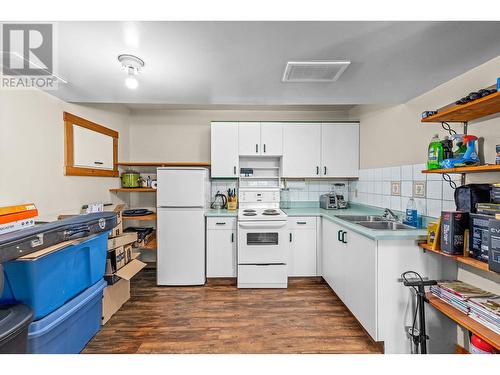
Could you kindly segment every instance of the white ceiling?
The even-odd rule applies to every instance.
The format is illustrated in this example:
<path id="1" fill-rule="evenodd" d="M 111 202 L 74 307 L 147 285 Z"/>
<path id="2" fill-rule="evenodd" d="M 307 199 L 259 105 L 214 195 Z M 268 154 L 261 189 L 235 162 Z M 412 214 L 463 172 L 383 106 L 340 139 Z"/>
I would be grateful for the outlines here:
<path id="1" fill-rule="evenodd" d="M 52 94 L 70 102 L 139 103 L 178 105 L 320 105 L 400 103 L 416 96 L 500 54 L 500 22 L 58 22 L 57 27 L 57 40 L 58 74 L 69 81 Z M 287 61 L 302 60 L 351 60 L 351 65 L 336 83 L 283 83 L 281 79 Z M 135 91 L 127 89 L 124 84 L 125 74 L 117 60 L 117 56 L 123 53 L 136 54 L 147 64 L 139 76 L 140 87 Z"/>

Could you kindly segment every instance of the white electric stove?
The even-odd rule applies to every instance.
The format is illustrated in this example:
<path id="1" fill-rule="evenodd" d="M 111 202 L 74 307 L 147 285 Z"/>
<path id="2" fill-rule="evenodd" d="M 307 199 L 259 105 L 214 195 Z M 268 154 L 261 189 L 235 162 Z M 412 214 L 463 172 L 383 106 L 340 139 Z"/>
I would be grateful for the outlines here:
<path id="1" fill-rule="evenodd" d="M 289 243 L 286 236 L 287 216 L 279 207 L 279 189 L 264 189 L 260 190 L 240 188 L 239 195 L 240 208 L 238 214 L 238 275 L 237 282 L 238 288 L 287 288 L 287 263 L 289 251 Z"/>

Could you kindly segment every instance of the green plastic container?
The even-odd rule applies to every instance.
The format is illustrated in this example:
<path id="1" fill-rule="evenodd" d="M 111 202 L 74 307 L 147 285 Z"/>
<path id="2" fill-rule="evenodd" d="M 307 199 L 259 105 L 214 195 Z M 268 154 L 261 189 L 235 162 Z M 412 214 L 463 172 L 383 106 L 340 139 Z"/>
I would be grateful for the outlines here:
<path id="1" fill-rule="evenodd" d="M 443 146 L 439 138 L 438 134 L 435 134 L 430 143 L 428 149 L 428 154 L 427 169 L 438 169 L 441 167 L 440 164 L 443 159 Z"/>

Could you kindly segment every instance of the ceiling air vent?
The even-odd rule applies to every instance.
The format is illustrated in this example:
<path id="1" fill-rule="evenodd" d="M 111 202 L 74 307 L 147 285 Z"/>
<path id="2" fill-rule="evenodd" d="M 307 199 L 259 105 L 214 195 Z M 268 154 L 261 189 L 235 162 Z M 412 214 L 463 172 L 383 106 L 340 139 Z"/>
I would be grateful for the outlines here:
<path id="1" fill-rule="evenodd" d="M 304 62 L 288 62 L 282 80 L 284 82 L 332 82 L 336 81 L 350 64 L 350 61 L 308 61 Z"/>

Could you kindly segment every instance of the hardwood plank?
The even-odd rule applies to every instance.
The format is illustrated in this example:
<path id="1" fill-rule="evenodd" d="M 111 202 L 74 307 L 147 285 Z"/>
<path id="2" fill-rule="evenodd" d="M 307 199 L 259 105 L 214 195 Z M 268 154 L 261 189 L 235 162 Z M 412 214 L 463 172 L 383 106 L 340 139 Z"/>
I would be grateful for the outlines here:
<path id="1" fill-rule="evenodd" d="M 290 278 L 288 289 L 236 289 L 234 280 L 213 280 L 203 287 L 157 287 L 155 281 L 156 269 L 144 269 L 132 279 L 131 298 L 87 345 L 83 353 L 381 353 L 381 344 L 373 341 L 364 331 L 359 323 L 321 278 Z"/>
<path id="2" fill-rule="evenodd" d="M 119 192 L 156 192 L 157 190 L 158 189 L 150 188 L 112 188 L 114 189 L 109 189 L 110 192 L 118 193 Z"/>
<path id="3" fill-rule="evenodd" d="M 429 174 L 443 174 L 445 173 L 450 174 L 473 173 L 481 173 L 496 172 L 500 171 L 500 165 L 478 165 L 480 166 L 459 167 L 455 168 L 437 169 L 426 170 L 422 170 L 422 173 Z"/>

